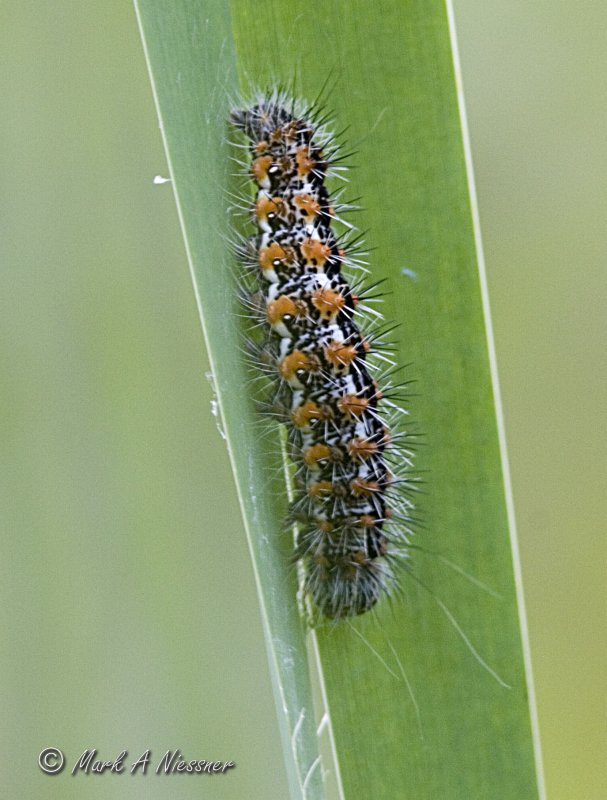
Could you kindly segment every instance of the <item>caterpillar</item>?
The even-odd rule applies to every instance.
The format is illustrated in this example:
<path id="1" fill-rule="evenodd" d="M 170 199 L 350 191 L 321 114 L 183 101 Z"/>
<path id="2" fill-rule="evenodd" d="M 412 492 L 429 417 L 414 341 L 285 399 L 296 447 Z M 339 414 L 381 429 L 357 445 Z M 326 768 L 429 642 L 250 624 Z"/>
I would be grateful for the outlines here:
<path id="1" fill-rule="evenodd" d="M 255 367 L 268 376 L 272 387 L 261 407 L 287 427 L 287 448 L 294 467 L 294 495 L 287 522 L 298 526 L 294 558 L 303 565 L 304 592 L 324 618 L 335 619 L 363 614 L 398 586 L 395 567 L 409 556 L 408 544 L 413 525 L 411 491 L 415 489 L 409 433 L 393 431 L 404 410 L 400 393 L 407 384 L 394 382 L 395 366 L 389 355 L 394 344 L 386 340 L 392 329 L 372 306 L 378 282 L 368 285 L 347 275 L 368 272 L 360 235 L 341 215 L 355 207 L 341 201 L 342 192 L 331 194 L 326 182 L 346 178 L 340 144 L 326 126 L 328 118 L 319 98 L 312 104 L 290 98 L 286 92 L 278 90 L 260 95 L 248 106 L 231 110 L 229 123 L 245 137 L 246 160 L 237 159 L 255 184 L 255 197 L 250 213 L 256 229 L 252 236 L 240 238 L 235 244 L 236 256 L 243 268 L 242 300 L 260 335 L 249 340 L 249 353 Z"/>

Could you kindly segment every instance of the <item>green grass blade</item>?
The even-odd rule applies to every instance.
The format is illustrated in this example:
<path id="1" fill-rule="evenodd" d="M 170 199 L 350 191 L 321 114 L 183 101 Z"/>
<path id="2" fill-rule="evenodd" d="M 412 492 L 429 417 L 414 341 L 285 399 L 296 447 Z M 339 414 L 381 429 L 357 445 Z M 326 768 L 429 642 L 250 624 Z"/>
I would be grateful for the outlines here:
<path id="1" fill-rule="evenodd" d="M 309 682 L 305 667 L 305 629 L 292 600 L 297 589 L 294 571 L 284 569 L 293 548 L 281 525 L 286 511 L 283 476 L 259 446 L 259 428 L 247 398 L 248 377 L 241 356 L 232 257 L 226 242 L 230 232 L 226 216 L 227 194 L 233 169 L 225 139 L 228 107 L 227 92 L 235 88 L 235 63 L 227 8 L 220 2 L 205 4 L 204 10 L 198 2 L 159 3 L 141 0 L 137 7 L 187 249 L 214 377 L 214 382 L 256 571 L 267 644 L 292 796 L 301 798 L 308 771 L 317 757 L 316 732 Z M 320 797 L 320 771 L 316 769 L 306 784 L 307 798 Z"/>
<path id="2" fill-rule="evenodd" d="M 309 638 L 311 663 L 318 663 L 318 706 L 325 704 L 333 758 L 331 790 L 347 798 L 486 798 L 530 800 L 538 795 L 517 587 L 485 319 L 484 285 L 479 268 L 447 8 L 439 0 L 305 3 L 284 0 L 216 2 L 138 0 L 137 5 L 222 413 L 256 571 L 293 797 L 321 797 L 320 768 L 307 774 L 316 759 L 317 743 L 306 659 L 306 636 L 295 604 L 295 577 L 286 567 L 292 543 L 280 524 L 284 511 L 284 483 L 266 441 L 260 438 L 246 395 L 246 377 L 239 350 L 226 214 L 231 183 L 224 119 L 239 76 L 243 86 L 298 82 L 303 95 L 312 100 L 330 75 L 334 84 L 329 105 L 357 151 L 351 194 L 363 196 L 364 210 L 357 221 L 373 251 L 373 278 L 390 277 L 393 293 L 385 302 L 385 317 L 402 323 L 399 363 L 410 363 L 420 393 L 411 405 L 428 442 L 417 462 L 427 473 L 428 492 L 421 505 L 425 529 L 418 542 L 430 552 L 413 551 L 413 575 L 403 574 L 403 594 L 374 614 L 346 624 L 321 629 Z M 494 670 L 511 688 L 503 687 L 489 671 Z M 492 593 L 481 591 L 479 581 L 490 586 Z"/>

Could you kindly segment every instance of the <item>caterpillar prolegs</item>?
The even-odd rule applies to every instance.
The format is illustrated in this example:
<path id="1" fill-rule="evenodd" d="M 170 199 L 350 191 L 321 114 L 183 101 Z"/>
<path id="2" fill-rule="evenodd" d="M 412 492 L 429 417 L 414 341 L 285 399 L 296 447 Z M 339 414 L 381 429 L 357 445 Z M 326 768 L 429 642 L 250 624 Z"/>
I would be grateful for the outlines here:
<path id="1" fill-rule="evenodd" d="M 410 472 L 411 454 L 405 431 L 395 432 L 402 406 L 390 356 L 389 327 L 384 325 L 380 314 L 372 308 L 375 285 L 364 286 L 364 278 L 351 280 L 345 275 L 366 270 L 360 239 L 355 230 L 340 217 L 353 207 L 341 201 L 341 191 L 330 194 L 326 181 L 345 180 L 339 145 L 325 127 L 326 115 L 319 102 L 308 105 L 277 91 L 260 96 L 248 107 L 231 111 L 230 122 L 247 136 L 245 170 L 257 185 L 252 215 L 257 231 L 235 247 L 245 273 L 244 304 L 262 332 L 250 348 L 255 366 L 268 374 L 273 385 L 264 407 L 286 425 L 289 454 L 295 467 L 294 492 L 289 519 L 298 529 L 295 557 L 303 563 L 306 593 L 323 616 L 332 619 L 365 613 L 396 586 L 395 566 L 407 555 L 412 523 L 409 491 L 416 487 Z"/>

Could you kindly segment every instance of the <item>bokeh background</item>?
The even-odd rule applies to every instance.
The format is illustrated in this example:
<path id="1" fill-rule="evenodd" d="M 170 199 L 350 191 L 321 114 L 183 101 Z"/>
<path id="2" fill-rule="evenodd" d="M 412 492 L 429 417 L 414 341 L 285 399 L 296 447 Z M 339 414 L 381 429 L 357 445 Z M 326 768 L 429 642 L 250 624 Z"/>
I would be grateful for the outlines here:
<path id="1" fill-rule="evenodd" d="M 253 581 L 224 445 L 210 411 L 212 388 L 170 185 L 152 184 L 166 167 L 133 9 L 125 1 L 23 0 L 0 9 L 2 76 L 0 356 L 2 365 L 1 464 L 2 561 L 1 792 L 5 797 L 70 798 L 283 798 L 286 789 Z M 607 795 L 605 763 L 605 494 L 600 477 L 605 465 L 605 302 L 607 70 L 605 61 L 607 5 L 591 1 L 454 0 L 507 429 L 548 792 L 550 800 L 599 800 Z M 37 767 L 38 752 L 49 745 L 60 746 L 72 762 L 84 749 L 96 747 L 103 758 L 180 748 L 185 757 L 234 760 L 239 766 L 224 778 L 45 777 Z"/>

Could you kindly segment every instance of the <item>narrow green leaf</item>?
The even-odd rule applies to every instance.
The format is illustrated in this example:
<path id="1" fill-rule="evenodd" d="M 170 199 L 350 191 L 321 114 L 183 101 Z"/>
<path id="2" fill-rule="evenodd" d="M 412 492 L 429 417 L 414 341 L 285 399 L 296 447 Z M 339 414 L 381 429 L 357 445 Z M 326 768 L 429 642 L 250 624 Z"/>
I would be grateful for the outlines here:
<path id="1" fill-rule="evenodd" d="M 194 0 L 170 3 L 142 0 L 137 8 L 187 250 L 210 359 L 221 418 L 233 467 L 255 568 L 273 682 L 292 797 L 303 797 L 307 773 L 317 757 L 316 730 L 306 660 L 305 629 L 293 599 L 297 590 L 295 573 L 287 568 L 293 547 L 281 524 L 286 512 L 284 478 L 259 442 L 259 425 L 247 396 L 250 379 L 242 359 L 232 253 L 227 243 L 231 233 L 227 210 L 230 203 L 229 192 L 233 186 L 231 152 L 226 143 L 228 95 L 236 90 L 235 58 L 228 8 L 221 0 L 203 4 Z M 306 783 L 306 798 L 322 797 L 320 770 L 315 770 Z"/>
<path id="2" fill-rule="evenodd" d="M 517 587 L 487 334 L 484 283 L 479 267 L 447 7 L 437 0 L 299 2 L 295 0 L 213 2 L 138 0 L 137 6 L 226 433 L 256 572 L 293 798 L 324 796 L 308 667 L 315 669 L 316 711 L 329 791 L 346 798 L 490 798 L 525 800 L 539 796 Z M 242 87 L 296 83 L 302 95 L 312 100 L 329 77 L 334 84 L 329 101 L 339 127 L 348 127 L 347 140 L 358 151 L 351 177 L 352 195 L 361 196 L 364 209 L 355 222 L 368 232 L 374 278 L 390 277 L 392 293 L 382 308 L 387 319 L 402 323 L 399 359 L 416 379 L 419 394 L 410 405 L 427 440 L 417 464 L 426 473 L 427 493 L 420 504 L 424 527 L 412 552 L 411 573 L 402 574 L 402 594 L 356 621 L 324 626 L 308 637 L 296 607 L 296 577 L 288 565 L 292 539 L 282 528 L 285 488 L 273 440 L 262 437 L 248 398 L 247 377 L 240 352 L 227 211 L 233 186 L 225 126 L 230 98 Z"/>

